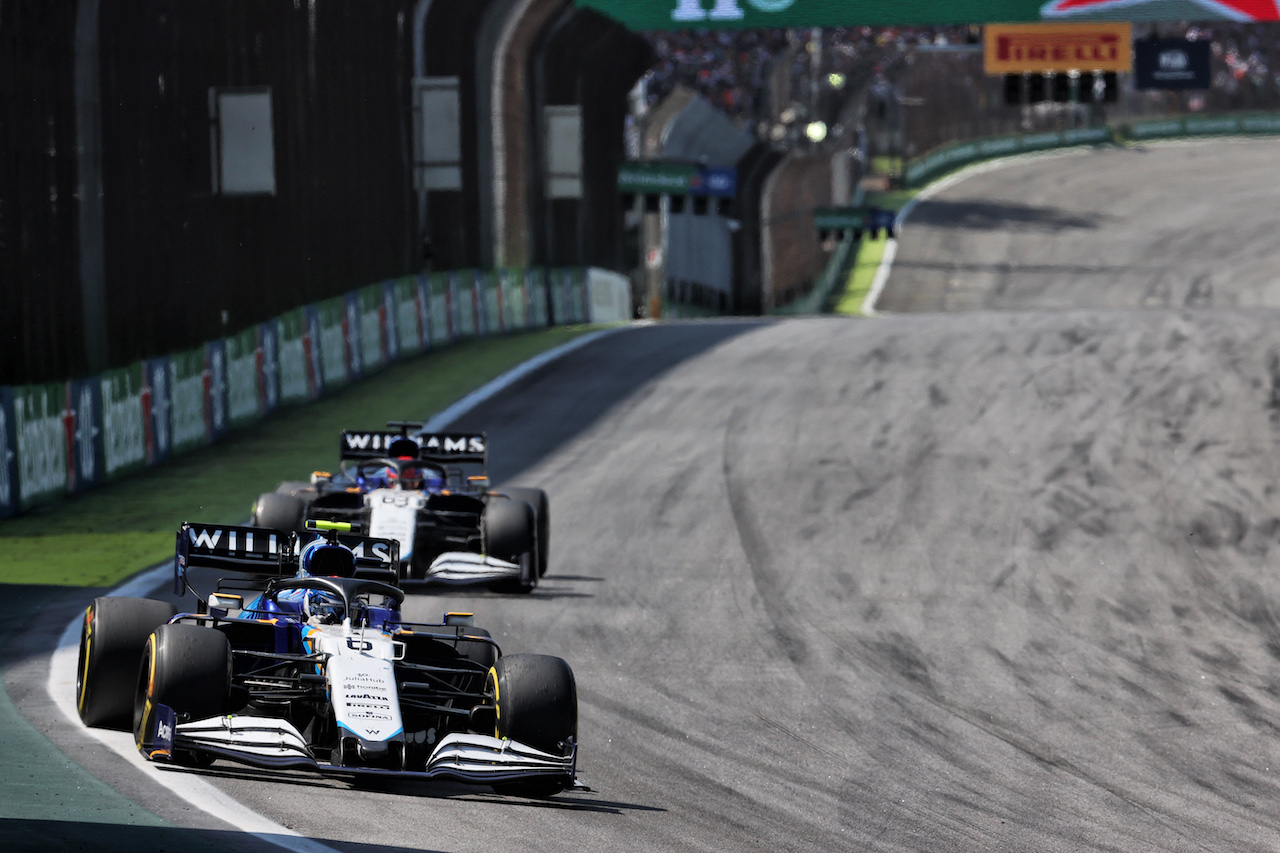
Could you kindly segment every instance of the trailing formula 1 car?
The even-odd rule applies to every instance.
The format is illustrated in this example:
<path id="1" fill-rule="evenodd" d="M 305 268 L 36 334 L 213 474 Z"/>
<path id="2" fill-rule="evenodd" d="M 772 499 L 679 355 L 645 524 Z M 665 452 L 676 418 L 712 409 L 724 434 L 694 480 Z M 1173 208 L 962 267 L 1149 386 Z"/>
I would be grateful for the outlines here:
<path id="1" fill-rule="evenodd" d="M 545 490 L 528 488 L 489 489 L 487 437 L 482 434 L 422 433 L 422 423 L 390 422 L 387 431 L 345 431 L 341 433 L 339 469 L 335 473 L 316 471 L 309 483 L 287 482 L 255 501 L 250 521 L 251 525 L 302 532 L 307 520 L 347 521 L 363 527 L 371 536 L 397 540 L 409 579 L 450 584 L 487 584 L 499 592 L 531 592 L 546 572 L 549 549 L 549 503 Z"/>
<path id="2" fill-rule="evenodd" d="M 487 784 L 499 792 L 544 797 L 575 786 L 577 743 L 577 696 L 572 670 L 561 658 L 532 654 L 504 656 L 488 632 L 475 626 L 469 614 L 448 614 L 441 624 L 410 623 L 401 616 L 400 563 L 396 541 L 353 535 L 349 523 L 312 522 L 307 527 L 316 538 L 304 544 L 295 533 L 254 527 L 183 524 L 177 534 L 173 591 L 197 595 L 197 612 L 178 613 L 171 603 L 148 599 L 101 597 L 88 606 L 82 630 L 76 688 L 78 713 L 87 725 L 133 729 L 139 750 L 150 760 L 202 767 L 222 758 L 261 768 L 306 768 L 330 775 L 392 775 Z M 213 591 L 203 598 L 195 587 L 202 578 L 213 578 Z"/>

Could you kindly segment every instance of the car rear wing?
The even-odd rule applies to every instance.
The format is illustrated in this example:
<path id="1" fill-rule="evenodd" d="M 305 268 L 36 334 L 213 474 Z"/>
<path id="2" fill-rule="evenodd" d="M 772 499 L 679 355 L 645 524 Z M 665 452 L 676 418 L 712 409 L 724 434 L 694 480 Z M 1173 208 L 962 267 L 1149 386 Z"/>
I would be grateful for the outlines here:
<path id="1" fill-rule="evenodd" d="M 338 543 L 350 549 L 355 557 L 355 577 L 397 584 L 401 577 L 399 543 L 393 540 L 367 537 L 348 533 L 325 533 L 308 530 L 304 537 L 270 528 L 192 523 L 182 523 L 177 533 L 174 566 L 174 594 L 181 595 L 187 591 L 187 571 L 192 568 L 207 568 L 261 577 L 282 577 L 296 575 L 302 546 L 317 538 L 336 535 Z"/>
<path id="2" fill-rule="evenodd" d="M 184 522 L 177 531 L 174 568 L 174 594 L 179 595 L 185 594 L 187 570 L 191 568 L 211 568 L 245 574 L 277 577 L 294 573 L 296 565 L 294 534 L 267 528 L 204 524 Z"/>
<path id="3" fill-rule="evenodd" d="M 342 431 L 340 439 L 340 457 L 344 460 L 352 460 L 410 456 L 424 462 L 439 464 L 474 463 L 487 467 L 487 436 L 482 433 L 422 433 L 407 435 L 401 432 L 379 431 Z"/>

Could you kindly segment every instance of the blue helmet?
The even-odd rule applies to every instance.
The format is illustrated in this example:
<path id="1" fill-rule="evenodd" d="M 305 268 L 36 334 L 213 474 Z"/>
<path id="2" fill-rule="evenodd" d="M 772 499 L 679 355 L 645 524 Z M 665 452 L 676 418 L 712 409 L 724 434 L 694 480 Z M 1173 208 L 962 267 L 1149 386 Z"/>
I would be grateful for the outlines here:
<path id="1" fill-rule="evenodd" d="M 300 557 L 300 574 L 309 576 L 352 577 L 355 571 L 354 555 L 349 549 L 341 545 L 328 543 L 325 539 L 316 539 L 303 547 Z"/>

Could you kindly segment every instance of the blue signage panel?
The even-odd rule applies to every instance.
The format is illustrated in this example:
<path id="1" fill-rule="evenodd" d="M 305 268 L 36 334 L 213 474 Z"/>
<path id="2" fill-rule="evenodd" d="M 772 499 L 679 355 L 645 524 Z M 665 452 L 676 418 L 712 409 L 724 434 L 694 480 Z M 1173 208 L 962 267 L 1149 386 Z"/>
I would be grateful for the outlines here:
<path id="1" fill-rule="evenodd" d="M 1209 89 L 1211 84 L 1210 55 L 1210 42 L 1170 38 L 1158 39 L 1141 39 L 1134 41 L 1134 79 L 1136 89 L 1163 89 L 1168 90 Z"/>
<path id="2" fill-rule="evenodd" d="M 690 179 L 690 193 L 718 197 L 731 198 L 737 195 L 737 180 L 736 167 L 727 167 L 699 166 L 696 173 Z"/>
<path id="3" fill-rule="evenodd" d="M 72 380 L 67 383 L 67 410 L 64 419 L 67 431 L 68 446 L 68 491 L 77 492 L 97 485 L 104 480 L 103 412 L 100 381 L 94 380 Z"/>
<path id="4" fill-rule="evenodd" d="M 145 384 L 142 396 L 142 408 L 147 430 L 146 443 L 147 464 L 154 465 L 168 459 L 172 453 L 172 398 L 170 380 L 170 362 L 168 357 L 148 359 L 145 363 Z"/>
<path id="5" fill-rule="evenodd" d="M 13 392 L 10 387 L 0 387 L 0 518 L 15 515 L 19 509 L 18 486 L 18 471 L 16 457 L 16 440 Z"/>

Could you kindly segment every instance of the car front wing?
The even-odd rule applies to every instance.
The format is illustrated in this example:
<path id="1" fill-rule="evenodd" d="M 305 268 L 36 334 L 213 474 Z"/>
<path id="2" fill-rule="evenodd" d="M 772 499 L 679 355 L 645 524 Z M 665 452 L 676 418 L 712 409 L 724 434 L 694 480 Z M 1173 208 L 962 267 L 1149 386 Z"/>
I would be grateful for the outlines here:
<path id="1" fill-rule="evenodd" d="M 457 732 L 445 735 L 436 746 L 422 771 L 400 771 L 381 768 L 340 766 L 318 760 L 300 732 L 290 723 L 282 719 L 244 715 L 227 715 L 167 726 L 171 735 L 167 743 L 163 735 L 165 722 L 174 720 L 172 710 L 161 705 L 157 717 L 160 722 L 154 747 L 148 755 L 154 759 L 168 760 L 175 751 L 186 751 L 269 769 L 305 768 L 329 775 L 374 775 L 413 778 L 447 778 L 470 783 L 488 784 L 542 777 L 575 777 L 577 744 L 571 742 L 568 756 L 554 755 L 516 741 L 478 734 Z"/>

